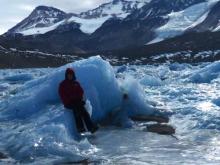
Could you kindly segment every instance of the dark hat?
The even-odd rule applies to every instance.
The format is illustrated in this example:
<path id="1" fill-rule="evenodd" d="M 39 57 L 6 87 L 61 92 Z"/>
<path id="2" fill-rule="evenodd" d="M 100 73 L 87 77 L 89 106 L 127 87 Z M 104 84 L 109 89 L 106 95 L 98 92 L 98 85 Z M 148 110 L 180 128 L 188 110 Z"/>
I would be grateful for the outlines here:
<path id="1" fill-rule="evenodd" d="M 67 68 L 65 73 L 65 77 L 67 80 L 67 75 L 70 74 L 74 75 L 73 76 L 73 80 L 75 80 L 76 79 L 74 70 L 71 68 Z"/>
<path id="2" fill-rule="evenodd" d="M 71 68 L 67 68 L 66 70 L 66 74 L 74 74 L 74 70 Z"/>

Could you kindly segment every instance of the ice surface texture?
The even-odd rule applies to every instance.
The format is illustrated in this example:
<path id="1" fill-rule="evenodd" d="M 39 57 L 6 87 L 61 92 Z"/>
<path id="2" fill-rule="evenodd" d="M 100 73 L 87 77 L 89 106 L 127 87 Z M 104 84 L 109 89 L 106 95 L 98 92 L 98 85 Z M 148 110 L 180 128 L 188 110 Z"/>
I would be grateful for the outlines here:
<path id="1" fill-rule="evenodd" d="M 219 132 L 220 128 L 220 113 L 219 101 L 220 81 L 219 62 L 209 63 L 204 63 L 196 65 L 173 63 L 175 64 L 147 65 L 142 66 L 132 65 L 121 66 L 112 68 L 109 63 L 103 60 L 99 57 L 95 57 L 69 64 L 59 68 L 7 70 L 0 70 L 0 151 L 15 160 L 15 163 L 42 164 L 61 164 L 65 162 L 73 162 L 86 159 L 93 160 L 100 162 L 104 159 L 104 164 L 215 164 L 219 164 L 220 160 L 220 149 L 219 145 L 220 136 Z M 179 140 L 174 139 L 170 136 L 161 136 L 143 131 L 146 123 L 133 123 L 133 127 L 128 129 L 123 128 L 109 127 L 102 128 L 93 136 L 80 141 L 76 133 L 73 117 L 71 111 L 64 109 L 61 103 L 57 92 L 57 88 L 60 81 L 64 79 L 64 72 L 67 67 L 74 67 L 77 77 L 85 90 L 86 96 L 92 107 L 92 117 L 95 122 L 106 118 L 110 112 L 116 120 L 113 122 L 124 121 L 121 125 L 126 127 L 128 119 L 125 114 L 125 112 L 130 115 L 141 113 L 155 113 L 155 108 L 152 106 L 166 110 L 165 113 L 171 114 L 170 120 L 170 124 L 176 128 L 176 135 Z M 122 93 L 128 93 L 129 97 L 128 101 L 121 102 Z M 194 80 L 193 77 L 198 74 L 205 75 Z M 123 107 L 121 112 L 115 111 L 119 107 Z"/>

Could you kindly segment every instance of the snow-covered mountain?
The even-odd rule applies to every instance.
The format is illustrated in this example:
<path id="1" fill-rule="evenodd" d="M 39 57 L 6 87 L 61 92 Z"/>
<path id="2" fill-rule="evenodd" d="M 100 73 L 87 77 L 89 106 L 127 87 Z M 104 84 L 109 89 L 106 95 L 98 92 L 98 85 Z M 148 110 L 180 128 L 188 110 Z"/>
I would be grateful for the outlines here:
<path id="1" fill-rule="evenodd" d="M 112 2 L 104 4 L 95 9 L 87 11 L 88 12 L 82 12 L 79 17 L 91 19 L 92 18 L 97 18 L 111 16 L 119 17 L 124 18 L 135 10 L 136 10 L 142 7 L 147 3 L 145 2 L 149 2 L 150 1 L 142 0 L 143 1 L 139 0 L 140 1 L 136 0 L 132 1 L 124 0 L 113 0 Z"/>
<path id="2" fill-rule="evenodd" d="M 220 29 L 220 0 L 137 0 L 115 0 L 101 5 L 95 9 L 77 14 L 63 12 L 56 8 L 41 6 L 36 8 L 26 19 L 10 30 L 6 34 L 7 37 L 0 39 L 0 44 L 6 47 L 13 47 L 25 49 L 38 49 L 44 51 L 53 51 L 57 53 L 66 53 L 75 52 L 75 50 L 80 50 L 80 52 L 99 52 L 117 49 L 142 46 L 151 44 L 188 33 L 201 32 L 218 32 Z M 12 39 L 16 35 L 16 40 Z M 17 33 L 20 34 L 17 38 Z M 17 42 L 18 38 L 20 42 Z"/>
<path id="3" fill-rule="evenodd" d="M 24 35 L 24 36 L 40 34 L 44 34 L 50 31 L 54 30 L 60 26 L 73 23 L 74 22 L 80 24 L 80 29 L 85 33 L 92 33 L 102 25 L 106 20 L 113 18 L 118 18 L 122 19 L 126 17 L 134 11 L 140 8 L 146 4 L 149 0 L 145 0 L 140 1 L 136 0 L 132 1 L 122 0 L 113 0 L 112 2 L 106 3 L 99 6 L 98 8 L 77 14 L 71 13 L 66 13 L 58 9 L 52 7 L 42 6 L 37 7 L 27 18 L 13 28 L 8 31 L 8 33 L 20 33 Z"/>
<path id="4" fill-rule="evenodd" d="M 128 19 L 146 19 L 158 17 L 165 16 L 170 13 L 173 12 L 184 10 L 186 8 L 198 3 L 206 1 L 204 0 L 153 0 L 147 5 L 146 5 L 141 9 L 136 11 L 130 15 Z"/>
<path id="5" fill-rule="evenodd" d="M 213 7 L 220 0 L 213 0 L 209 1 L 203 0 L 172 0 L 174 1 L 166 0 L 153 0 L 138 10 L 134 11 L 123 20 L 119 21 L 108 21 L 101 26 L 92 36 L 89 45 L 91 49 L 95 48 L 97 50 L 108 50 L 139 46 L 153 42 L 154 43 L 162 40 L 180 35 L 187 31 L 193 24 L 199 24 L 199 20 L 204 17 L 204 13 L 211 11 Z"/>
<path id="6" fill-rule="evenodd" d="M 39 6 L 25 19 L 21 22 L 11 29 L 10 28 L 9 33 L 22 33 L 22 32 L 30 29 L 39 28 L 43 28 L 52 26 L 58 22 L 59 22 L 66 18 L 67 16 L 68 15 L 64 12 L 58 9 L 52 7 L 40 6 Z"/>

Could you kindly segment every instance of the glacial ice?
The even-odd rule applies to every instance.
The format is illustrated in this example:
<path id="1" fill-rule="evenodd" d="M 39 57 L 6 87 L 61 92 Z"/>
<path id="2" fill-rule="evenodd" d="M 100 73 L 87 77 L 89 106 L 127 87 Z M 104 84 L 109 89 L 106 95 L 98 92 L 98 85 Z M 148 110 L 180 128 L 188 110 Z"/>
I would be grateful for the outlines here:
<path id="1" fill-rule="evenodd" d="M 39 69 L 0 70 L 0 152 L 4 153 L 15 160 L 10 160 L 11 164 L 19 163 L 36 164 L 59 164 L 87 159 L 101 163 L 108 164 L 144 164 L 151 162 L 154 164 L 180 164 L 183 162 L 187 164 L 219 164 L 220 158 L 220 149 L 219 145 L 220 136 L 219 132 L 220 128 L 220 120 L 219 96 L 220 88 L 219 84 L 220 80 L 220 62 L 207 63 L 203 63 L 195 65 L 185 64 L 169 64 L 153 65 L 113 67 L 98 56 L 68 64 L 59 68 Z M 113 126 L 101 127 L 96 134 L 88 137 L 80 138 L 76 132 L 73 115 L 70 110 L 64 109 L 57 92 L 58 83 L 64 78 L 64 72 L 67 67 L 72 67 L 76 70 L 76 75 L 85 90 L 87 101 L 88 110 L 92 113 L 92 119 L 97 122 L 107 118 L 109 114 L 113 114 L 113 124 L 124 126 L 119 128 Z M 127 115 L 158 113 L 157 109 L 163 110 L 164 113 L 170 115 L 170 124 L 176 128 L 176 132 L 177 140 L 170 136 L 162 136 L 143 131 L 147 123 L 131 123 Z M 157 85 L 147 83 L 153 79 L 161 80 L 163 84 Z M 123 92 L 129 94 L 129 100 L 121 102 Z M 146 81 L 146 84 L 140 82 L 146 75 L 150 75 Z M 5 78 L 9 76 L 14 78 L 10 79 Z M 198 74 L 202 76 L 195 79 Z"/>

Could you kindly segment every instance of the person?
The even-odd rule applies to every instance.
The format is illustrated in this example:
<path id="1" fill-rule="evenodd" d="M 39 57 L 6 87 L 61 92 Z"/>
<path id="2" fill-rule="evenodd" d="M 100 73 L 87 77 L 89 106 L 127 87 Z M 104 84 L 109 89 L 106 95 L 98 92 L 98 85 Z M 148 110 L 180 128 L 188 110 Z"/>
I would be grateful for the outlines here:
<path id="1" fill-rule="evenodd" d="M 77 129 L 78 132 L 81 133 L 86 132 L 86 127 L 85 129 L 84 122 L 86 126 L 88 131 L 91 131 L 89 132 L 94 133 L 98 128 L 92 121 L 89 114 L 85 108 L 84 105 L 85 105 L 85 101 L 83 99 L 84 92 L 80 84 L 76 79 L 75 73 L 73 69 L 71 68 L 67 68 L 65 74 L 65 80 L 62 81 L 59 86 L 59 93 L 62 103 L 63 103 L 65 108 L 72 110 L 74 115 Z"/>

